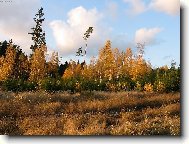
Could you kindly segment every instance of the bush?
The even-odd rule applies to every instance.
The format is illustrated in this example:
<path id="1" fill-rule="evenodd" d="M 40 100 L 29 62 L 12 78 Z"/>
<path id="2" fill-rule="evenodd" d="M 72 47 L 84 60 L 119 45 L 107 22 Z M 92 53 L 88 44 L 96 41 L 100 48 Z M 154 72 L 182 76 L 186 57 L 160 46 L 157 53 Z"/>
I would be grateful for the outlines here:
<path id="1" fill-rule="evenodd" d="M 42 89 L 48 91 L 55 91 L 62 90 L 63 89 L 62 84 L 63 86 L 63 81 L 59 79 L 51 78 L 47 78 L 43 79 L 40 83 L 40 89 Z"/>
<path id="2" fill-rule="evenodd" d="M 97 90 L 98 86 L 98 82 L 94 80 L 88 79 L 83 79 L 81 83 L 81 89 L 84 90 L 89 90 L 90 91 Z"/>
<path id="3" fill-rule="evenodd" d="M 60 91 L 58 90 L 66 91 L 68 90 L 72 92 L 91 91 L 95 90 L 98 91 L 129 91 L 134 90 L 141 91 L 145 90 L 146 91 L 169 92 L 174 91 L 179 91 L 180 89 L 180 68 L 176 68 L 172 66 L 170 69 L 166 69 L 160 68 L 155 69 L 143 76 L 139 76 L 135 79 L 133 81 L 129 75 L 121 75 L 118 77 L 110 79 L 112 80 L 105 79 L 105 78 L 100 80 L 99 78 L 89 78 L 78 76 L 68 78 L 64 78 L 58 77 L 56 78 L 48 77 L 42 80 L 37 84 L 36 82 L 25 81 L 22 79 L 9 79 L 2 82 L 0 82 L 0 89 L 3 89 L 7 91 L 23 91 L 30 90 L 28 91 L 39 89 L 50 91 Z"/>
<path id="4" fill-rule="evenodd" d="M 166 92 L 175 91 L 179 91 L 180 89 L 180 72 L 179 74 L 178 70 L 170 69 L 167 75 L 164 80 L 165 80 L 165 82 Z"/>
<path id="5" fill-rule="evenodd" d="M 75 88 L 77 80 L 74 78 L 68 78 L 70 79 L 66 79 L 62 80 L 64 81 L 64 90 L 67 90 L 65 91 L 70 90 L 71 92 L 75 92 Z"/>
<path id="6" fill-rule="evenodd" d="M 140 91 L 144 90 L 143 89 L 143 88 L 140 82 L 138 80 L 136 83 L 135 90 Z"/>
<path id="7" fill-rule="evenodd" d="M 179 91 L 180 89 L 180 70 L 175 68 L 171 68 L 167 70 L 157 70 L 156 75 L 156 80 L 154 84 L 155 86 L 155 90 L 158 91 L 164 92 Z"/>
<path id="8" fill-rule="evenodd" d="M 156 81 L 154 84 L 154 90 L 158 92 L 164 92 L 166 88 L 164 83 L 161 81 Z"/>
<path id="9" fill-rule="evenodd" d="M 18 87 L 18 83 L 16 79 L 8 79 L 4 81 L 2 85 L 2 89 L 8 91 L 17 91 Z"/>
<path id="10" fill-rule="evenodd" d="M 153 90 L 153 85 L 150 83 L 148 83 L 144 85 L 144 91 L 148 92 L 152 92 Z"/>
<path id="11" fill-rule="evenodd" d="M 33 82 L 25 81 L 26 90 L 29 91 L 36 90 L 38 86 L 36 82 Z"/>
<path id="12" fill-rule="evenodd" d="M 8 91 L 16 91 L 14 92 L 19 91 L 27 91 L 36 90 L 37 86 L 37 83 L 33 82 L 25 81 L 21 79 L 9 79 L 5 80 L 2 84 L 2 89 Z"/>

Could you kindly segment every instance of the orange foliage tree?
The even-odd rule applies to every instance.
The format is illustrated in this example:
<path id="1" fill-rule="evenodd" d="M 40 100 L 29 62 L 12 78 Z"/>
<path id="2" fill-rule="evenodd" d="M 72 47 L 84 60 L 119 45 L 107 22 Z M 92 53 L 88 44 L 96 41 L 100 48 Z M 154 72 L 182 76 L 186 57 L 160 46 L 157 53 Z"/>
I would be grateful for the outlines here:
<path id="1" fill-rule="evenodd" d="M 7 49 L 6 52 L 6 53 L 5 57 L 2 57 L 0 61 L 1 66 L 0 67 L 0 81 L 6 80 L 7 79 L 11 77 L 14 71 L 14 66 L 16 54 L 16 50 L 14 49 L 12 44 L 10 44 Z"/>
<path id="2" fill-rule="evenodd" d="M 104 79 L 104 78 L 107 79 L 111 80 L 114 76 L 116 72 L 116 66 L 115 62 L 114 55 L 111 48 L 111 44 L 110 40 L 108 40 L 105 45 L 99 52 L 99 56 L 97 62 L 97 67 L 100 78 L 101 80 L 101 78 Z"/>
<path id="3" fill-rule="evenodd" d="M 47 49 L 45 45 L 43 45 L 39 48 L 36 48 L 32 56 L 31 60 L 30 73 L 29 80 L 31 81 L 40 82 L 40 80 L 42 80 L 46 75 L 46 69 L 45 65 L 46 67 L 45 53 Z"/>

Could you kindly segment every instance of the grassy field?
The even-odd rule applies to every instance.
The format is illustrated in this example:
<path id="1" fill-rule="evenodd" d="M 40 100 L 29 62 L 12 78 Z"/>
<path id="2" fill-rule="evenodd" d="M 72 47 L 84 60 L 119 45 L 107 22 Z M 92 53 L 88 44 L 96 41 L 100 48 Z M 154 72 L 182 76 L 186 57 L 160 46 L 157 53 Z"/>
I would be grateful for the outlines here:
<path id="1" fill-rule="evenodd" d="M 170 93 L 164 94 L 136 92 L 120 92 L 116 93 L 112 92 L 86 92 L 71 94 L 64 92 L 49 93 L 45 92 L 23 92 L 21 93 L 5 92 L 0 91 L 0 134 L 13 135 L 175 135 L 179 136 L 181 132 L 180 121 L 180 93 Z"/>

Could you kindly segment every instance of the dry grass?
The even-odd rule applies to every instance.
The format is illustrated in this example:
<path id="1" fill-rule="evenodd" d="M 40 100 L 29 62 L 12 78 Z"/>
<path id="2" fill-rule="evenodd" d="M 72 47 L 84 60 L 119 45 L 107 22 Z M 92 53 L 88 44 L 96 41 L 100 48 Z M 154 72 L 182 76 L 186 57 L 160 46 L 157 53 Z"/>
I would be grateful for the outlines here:
<path id="1" fill-rule="evenodd" d="M 0 103 L 1 107 L 0 112 L 1 117 L 0 120 L 0 134 L 15 135 L 180 135 L 180 93 L 172 93 L 164 94 L 141 92 L 121 92 L 117 93 L 111 92 L 86 92 L 71 94 L 64 92 L 49 93 L 45 92 L 26 92 L 20 93 L 4 92 L 0 92 Z"/>

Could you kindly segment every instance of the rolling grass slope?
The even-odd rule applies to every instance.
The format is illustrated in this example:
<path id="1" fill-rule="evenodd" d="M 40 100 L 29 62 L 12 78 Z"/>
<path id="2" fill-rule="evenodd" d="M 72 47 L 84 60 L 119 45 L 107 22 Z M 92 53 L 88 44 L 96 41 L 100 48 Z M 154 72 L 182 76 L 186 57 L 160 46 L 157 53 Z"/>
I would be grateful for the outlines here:
<path id="1" fill-rule="evenodd" d="M 64 92 L 49 93 L 45 92 L 24 92 L 20 93 L 6 92 L 0 92 L 0 134 L 13 135 L 175 135 L 179 136 L 181 132 L 180 121 L 180 93 L 167 93 L 161 94 L 155 93 L 133 92 L 120 92 L 116 93 L 112 92 L 86 92 L 71 94 Z"/>

